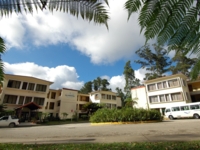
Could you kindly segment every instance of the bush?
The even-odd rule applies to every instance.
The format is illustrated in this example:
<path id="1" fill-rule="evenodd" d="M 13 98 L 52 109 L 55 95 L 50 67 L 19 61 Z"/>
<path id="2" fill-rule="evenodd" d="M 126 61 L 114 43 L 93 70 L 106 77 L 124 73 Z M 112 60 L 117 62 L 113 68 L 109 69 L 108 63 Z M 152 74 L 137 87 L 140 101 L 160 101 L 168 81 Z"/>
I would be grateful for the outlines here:
<path id="1" fill-rule="evenodd" d="M 153 110 L 148 110 L 140 108 L 135 108 L 125 107 L 121 109 L 111 109 L 103 108 L 96 111 L 90 118 L 90 122 L 96 123 L 103 122 L 130 122 L 141 121 L 158 120 L 162 120 L 162 117 L 159 111 Z"/>

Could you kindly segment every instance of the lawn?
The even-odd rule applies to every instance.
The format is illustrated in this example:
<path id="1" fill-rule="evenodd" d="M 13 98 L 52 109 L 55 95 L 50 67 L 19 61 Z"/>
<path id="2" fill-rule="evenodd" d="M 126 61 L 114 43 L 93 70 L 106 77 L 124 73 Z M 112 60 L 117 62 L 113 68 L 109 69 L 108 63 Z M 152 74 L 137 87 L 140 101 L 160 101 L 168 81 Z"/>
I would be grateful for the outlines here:
<path id="1" fill-rule="evenodd" d="M 38 145 L 37 144 L 33 145 L 13 144 L 0 144 L 0 150 L 147 150 L 145 149 L 152 150 L 199 150 L 200 148 L 200 141 L 194 141 L 190 142 L 155 142 L 149 143 L 151 142 L 133 143 L 122 143 L 102 144 L 58 144 Z"/>

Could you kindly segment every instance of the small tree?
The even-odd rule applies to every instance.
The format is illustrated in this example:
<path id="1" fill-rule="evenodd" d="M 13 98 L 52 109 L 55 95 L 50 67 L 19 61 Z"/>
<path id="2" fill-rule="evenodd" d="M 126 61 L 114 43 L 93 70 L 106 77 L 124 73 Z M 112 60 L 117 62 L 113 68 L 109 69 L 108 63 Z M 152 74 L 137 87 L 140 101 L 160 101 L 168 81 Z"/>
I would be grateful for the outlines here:
<path id="1" fill-rule="evenodd" d="M 67 120 L 66 119 L 68 115 L 66 112 L 64 112 L 62 114 L 63 116 L 63 120 Z"/>
<path id="2" fill-rule="evenodd" d="M 125 99 L 125 107 L 133 107 L 136 103 L 137 105 L 137 100 L 138 98 L 131 99 L 133 98 L 129 97 Z"/>

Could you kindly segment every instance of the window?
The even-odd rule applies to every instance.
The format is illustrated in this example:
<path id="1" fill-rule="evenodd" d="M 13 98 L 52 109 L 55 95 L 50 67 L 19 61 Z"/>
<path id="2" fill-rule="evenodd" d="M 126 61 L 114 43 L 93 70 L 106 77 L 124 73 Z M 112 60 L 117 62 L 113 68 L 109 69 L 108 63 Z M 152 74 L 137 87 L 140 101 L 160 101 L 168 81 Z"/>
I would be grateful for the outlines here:
<path id="1" fill-rule="evenodd" d="M 27 82 L 23 82 L 22 89 L 24 90 L 28 89 L 27 88 L 28 83 Z"/>
<path id="2" fill-rule="evenodd" d="M 112 104 L 112 108 L 116 108 L 116 104 Z"/>
<path id="3" fill-rule="evenodd" d="M 36 86 L 36 91 L 46 92 L 47 85 L 46 87 L 46 85 L 38 84 Z"/>
<path id="4" fill-rule="evenodd" d="M 24 98 L 24 96 L 20 96 L 19 99 L 19 100 L 18 104 L 22 105 L 24 101 L 25 96 Z"/>
<path id="5" fill-rule="evenodd" d="M 7 95 L 7 93 L 4 97 L 4 101 L 2 102 L 10 104 L 16 104 L 17 100 L 17 97 L 19 96 L 13 95 Z"/>
<path id="6" fill-rule="evenodd" d="M 180 111 L 180 108 L 178 107 L 172 107 L 172 111 Z"/>
<path id="7" fill-rule="evenodd" d="M 167 82 L 165 80 L 163 83 L 163 88 L 167 88 Z"/>
<path id="8" fill-rule="evenodd" d="M 166 94 L 165 96 L 166 102 L 169 101 L 170 101 L 170 99 L 169 94 Z"/>
<path id="9" fill-rule="evenodd" d="M 44 103 L 45 98 L 44 100 L 44 98 L 36 97 L 34 97 L 34 102 L 39 105 L 43 105 Z"/>
<path id="10" fill-rule="evenodd" d="M 197 109 L 199 109 L 199 105 L 191 105 L 190 107 L 192 110 Z"/>
<path id="11" fill-rule="evenodd" d="M 112 100 L 116 100 L 116 96 L 112 96 Z"/>
<path id="12" fill-rule="evenodd" d="M 183 100 L 182 95 L 181 93 L 175 93 L 171 94 L 171 97 L 172 101 L 181 100 Z"/>
<path id="13" fill-rule="evenodd" d="M 55 99 L 56 97 L 56 92 L 51 92 L 51 99 Z"/>
<path id="14" fill-rule="evenodd" d="M 107 108 L 111 108 L 111 104 L 107 103 L 106 106 Z"/>
<path id="15" fill-rule="evenodd" d="M 171 110 L 170 109 L 166 109 L 165 112 L 171 112 Z"/>
<path id="16" fill-rule="evenodd" d="M 189 106 L 181 106 L 180 108 L 182 111 L 187 110 L 189 110 Z"/>
<path id="17" fill-rule="evenodd" d="M 50 92 L 48 92 L 47 97 L 48 98 L 49 98 Z"/>
<path id="18" fill-rule="evenodd" d="M 8 116 L 4 116 L 1 120 L 8 120 Z"/>
<path id="19" fill-rule="evenodd" d="M 178 85 L 178 80 L 176 79 L 172 80 L 169 80 L 168 83 L 169 83 L 169 87 L 178 86 L 179 84 Z"/>
<path id="20" fill-rule="evenodd" d="M 25 104 L 26 104 L 32 101 L 32 97 L 26 97 L 25 100 Z"/>
<path id="21" fill-rule="evenodd" d="M 162 82 L 158 83 L 157 84 L 158 89 L 162 89 L 163 88 L 162 83 Z"/>
<path id="22" fill-rule="evenodd" d="M 160 95 L 159 98 L 160 96 L 160 102 L 165 102 L 165 98 L 164 95 Z"/>
<path id="23" fill-rule="evenodd" d="M 102 94 L 102 99 L 106 99 L 106 95 L 104 94 Z"/>
<path id="24" fill-rule="evenodd" d="M 95 99 L 98 99 L 98 94 L 95 94 Z"/>
<path id="25" fill-rule="evenodd" d="M 150 99 L 150 103 L 157 103 L 158 101 L 158 97 L 156 96 L 150 96 L 149 99 Z"/>
<path id="26" fill-rule="evenodd" d="M 20 87 L 21 82 L 20 81 L 10 80 L 9 81 L 7 87 L 14 88 L 15 88 L 19 89 Z"/>
<path id="27" fill-rule="evenodd" d="M 61 100 L 57 101 L 57 105 L 59 108 L 60 104 L 60 101 Z"/>
<path id="28" fill-rule="evenodd" d="M 28 90 L 34 90 L 35 84 L 33 83 L 29 83 L 28 88 Z"/>
<path id="29" fill-rule="evenodd" d="M 154 84 L 150 84 L 149 86 L 148 84 L 148 89 L 149 91 L 156 90 L 156 85 Z"/>
<path id="30" fill-rule="evenodd" d="M 50 102 L 49 109 L 54 109 L 54 102 Z"/>
<path id="31" fill-rule="evenodd" d="M 111 101 L 111 95 L 107 95 L 107 99 L 110 99 Z"/>

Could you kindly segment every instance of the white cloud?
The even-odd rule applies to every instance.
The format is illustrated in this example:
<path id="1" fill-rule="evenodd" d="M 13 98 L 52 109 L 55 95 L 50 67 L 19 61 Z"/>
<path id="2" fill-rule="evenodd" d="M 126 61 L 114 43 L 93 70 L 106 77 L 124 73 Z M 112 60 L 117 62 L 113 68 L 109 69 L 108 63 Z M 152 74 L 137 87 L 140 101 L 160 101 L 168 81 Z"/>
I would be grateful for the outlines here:
<path id="1" fill-rule="evenodd" d="M 66 65 L 58 66 L 54 68 L 52 68 L 40 66 L 31 62 L 20 63 L 14 64 L 10 64 L 6 62 L 4 63 L 5 67 L 5 73 L 11 74 L 20 75 L 30 76 L 46 80 L 54 82 L 55 83 L 51 85 L 51 88 L 57 89 L 58 88 L 63 88 L 63 87 L 75 89 L 79 90 L 83 85 L 84 84 L 83 81 L 79 81 L 78 79 L 78 75 L 75 68 Z"/>
<path id="2" fill-rule="evenodd" d="M 110 78 L 109 83 L 110 83 L 109 88 L 113 89 L 111 90 L 115 92 L 116 92 L 116 88 L 118 87 L 123 90 L 124 90 L 125 82 L 124 76 L 122 75 L 117 75 L 119 76 L 114 76 Z"/>
<path id="3" fill-rule="evenodd" d="M 138 48 L 144 44 L 144 40 L 143 36 L 139 34 L 140 29 L 137 18 L 138 14 L 133 14 L 129 22 L 127 19 L 128 14 L 124 8 L 124 4 L 127 0 L 122 0 L 118 1 L 114 0 L 110 0 L 110 13 L 109 30 L 107 30 L 105 26 L 98 26 L 81 19 L 80 16 L 78 19 L 71 15 L 59 12 L 54 12 L 53 16 L 50 12 L 44 11 L 45 12 L 37 11 L 39 12 L 32 15 L 13 15 L 9 18 L 3 18 L 0 23 L 0 35 L 6 40 L 8 47 L 13 47 L 22 48 L 26 47 L 31 43 L 37 46 L 55 44 L 63 43 L 67 43 L 75 48 L 82 53 L 89 57 L 93 63 L 98 64 L 112 63 L 120 59 L 127 58 L 131 58 L 135 53 Z"/>

